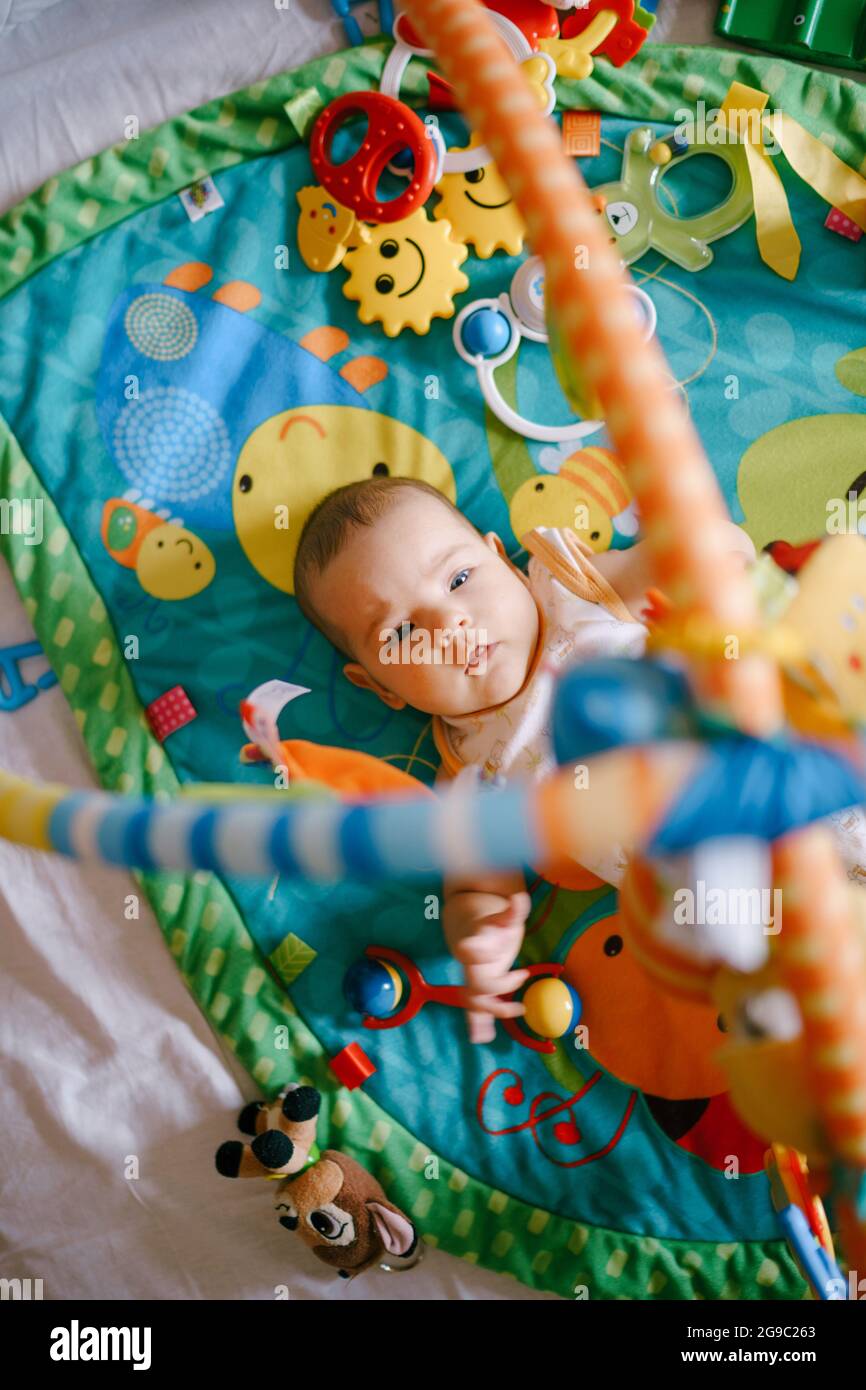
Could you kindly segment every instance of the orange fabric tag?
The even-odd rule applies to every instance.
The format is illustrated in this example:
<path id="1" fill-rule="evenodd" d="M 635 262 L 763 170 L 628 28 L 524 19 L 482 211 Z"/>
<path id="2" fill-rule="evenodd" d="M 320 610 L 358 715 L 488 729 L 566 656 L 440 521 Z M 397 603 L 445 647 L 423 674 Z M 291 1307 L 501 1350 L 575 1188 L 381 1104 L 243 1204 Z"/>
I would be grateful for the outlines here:
<path id="1" fill-rule="evenodd" d="M 601 151 L 601 113 L 597 111 L 571 110 L 563 113 L 562 128 L 563 147 L 566 154 L 573 157 L 596 157 Z"/>

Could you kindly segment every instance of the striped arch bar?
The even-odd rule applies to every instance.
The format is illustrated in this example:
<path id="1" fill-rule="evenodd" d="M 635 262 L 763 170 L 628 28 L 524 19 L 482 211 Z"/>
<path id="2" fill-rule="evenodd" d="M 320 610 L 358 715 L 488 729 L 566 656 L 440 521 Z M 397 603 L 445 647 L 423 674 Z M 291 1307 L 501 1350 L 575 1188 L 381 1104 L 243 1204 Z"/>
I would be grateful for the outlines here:
<path id="1" fill-rule="evenodd" d="M 207 801 L 184 796 L 171 803 L 30 783 L 0 770 L 0 836 L 23 845 L 80 859 L 152 870 L 210 870 L 231 875 L 266 877 L 278 872 L 292 879 L 332 883 L 348 876 L 365 880 L 399 879 L 512 867 L 543 856 L 536 792 L 527 788 L 506 789 L 494 795 L 479 788 L 456 787 L 437 797 L 387 799 L 352 806 L 331 797 L 318 802 L 267 792 L 259 799 Z"/>

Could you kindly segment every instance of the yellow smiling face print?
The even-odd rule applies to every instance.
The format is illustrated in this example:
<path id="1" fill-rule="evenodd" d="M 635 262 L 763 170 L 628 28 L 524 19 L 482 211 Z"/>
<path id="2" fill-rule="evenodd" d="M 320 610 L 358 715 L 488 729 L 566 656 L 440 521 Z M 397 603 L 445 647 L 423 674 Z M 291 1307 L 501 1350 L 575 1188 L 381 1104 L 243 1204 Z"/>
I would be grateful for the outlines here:
<path id="1" fill-rule="evenodd" d="M 297 227 L 298 243 L 302 258 L 309 268 L 318 272 L 328 272 L 340 264 L 348 249 L 370 239 L 367 227 L 357 221 L 354 213 L 335 202 L 323 188 L 314 185 L 301 188 L 296 195 L 300 210 Z"/>
<path id="2" fill-rule="evenodd" d="M 337 487 L 373 476 L 400 476 L 426 481 L 454 502 L 456 491 L 453 474 L 447 459 L 431 441 L 411 427 L 391 417 L 360 407 L 332 405 L 299 407 L 273 415 L 250 434 L 240 452 L 232 486 L 232 508 L 237 537 L 250 563 L 271 586 L 292 594 L 295 555 L 303 524 L 315 505 Z"/>
<path id="3" fill-rule="evenodd" d="M 350 273 L 343 287 L 346 298 L 359 302 L 358 317 L 363 324 L 381 323 L 387 336 L 395 337 L 407 326 L 420 335 L 427 332 L 434 317 L 448 318 L 454 314 L 453 296 L 468 288 L 468 279 L 459 268 L 468 255 L 466 245 L 451 239 L 449 221 L 432 222 L 422 207 L 403 221 L 371 227 L 370 242 L 346 253 L 343 264 Z"/>
<path id="4" fill-rule="evenodd" d="M 149 532 L 143 539 L 138 553 L 136 571 L 141 587 L 148 593 L 162 600 L 178 600 L 196 595 L 210 584 L 216 572 L 216 562 L 208 546 L 195 534 L 177 523 L 168 522 Z"/>
<path id="5" fill-rule="evenodd" d="M 544 473 L 528 479 L 518 487 L 510 501 L 510 517 L 512 529 L 519 540 L 536 527 L 569 527 L 596 553 L 608 550 L 613 542 L 615 520 L 623 534 L 633 533 L 637 525 L 632 516 L 633 497 L 616 455 L 604 448 L 590 446 L 576 451 L 559 463 L 556 474 Z"/>
<path id="6" fill-rule="evenodd" d="M 192 597 L 203 591 L 212 581 L 216 572 L 215 557 L 207 545 L 179 521 L 169 519 L 126 498 L 111 498 L 104 504 L 100 536 L 110 556 L 120 565 L 134 571 L 143 591 L 161 600 L 174 601 Z"/>
<path id="7" fill-rule="evenodd" d="M 484 259 L 491 257 L 495 251 L 501 249 L 511 256 L 519 254 L 524 246 L 525 226 L 494 162 L 480 168 L 462 173 L 445 174 L 435 187 L 441 199 L 434 211 L 434 218 L 449 220 L 454 237 L 473 246 L 478 257 Z M 466 148 L 476 148 L 480 141 L 476 133 Z"/>

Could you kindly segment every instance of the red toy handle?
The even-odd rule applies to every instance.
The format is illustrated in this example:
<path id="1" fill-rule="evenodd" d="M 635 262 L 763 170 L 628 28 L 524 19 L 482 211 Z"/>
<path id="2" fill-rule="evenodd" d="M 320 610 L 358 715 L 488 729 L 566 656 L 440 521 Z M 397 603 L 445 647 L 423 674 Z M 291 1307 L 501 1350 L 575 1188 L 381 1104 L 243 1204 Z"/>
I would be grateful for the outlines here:
<path id="1" fill-rule="evenodd" d="M 618 24 L 594 52 L 606 57 L 617 67 L 623 66 L 636 54 L 648 37 L 648 31 L 634 19 L 634 0 L 589 0 L 588 6 L 568 16 L 563 22 L 561 28 L 561 38 L 566 39 L 580 35 L 601 12 L 607 10 L 617 14 Z"/>
<path id="2" fill-rule="evenodd" d="M 394 1014 L 384 1019 L 364 1018 L 364 1027 L 373 1030 L 381 1030 L 400 1026 L 412 1020 L 427 1002 L 436 1002 L 456 1007 L 463 1007 L 463 986 L 431 985 L 425 980 L 418 967 L 403 953 L 393 948 L 370 946 L 364 952 L 369 957 L 389 962 L 399 968 L 403 972 L 409 987 L 405 1004 Z"/>
<path id="3" fill-rule="evenodd" d="M 560 30 L 559 12 L 544 0 L 484 0 L 486 7 L 511 21 L 522 33 L 533 50 L 537 50 L 540 39 L 558 37 Z M 395 33 L 398 40 L 418 50 L 426 51 L 424 43 L 404 12 L 397 19 Z"/>
<path id="4" fill-rule="evenodd" d="M 460 1008 L 465 1008 L 463 986 L 433 985 L 426 981 L 417 965 L 399 950 L 374 945 L 365 948 L 365 956 L 394 964 L 403 974 L 409 986 L 406 1001 L 397 1012 L 383 1019 L 365 1016 L 364 1025 L 367 1029 L 379 1031 L 401 1026 L 414 1019 L 428 1001 Z M 519 1019 L 503 1019 L 503 1026 L 512 1039 L 531 1050 L 542 1053 L 555 1053 L 556 1047 L 552 1041 L 533 1037 L 519 1026 Z M 543 976 L 557 978 L 564 972 L 563 963 L 537 963 L 527 968 L 530 980 Z M 513 993 L 507 998 L 514 999 Z"/>
<path id="5" fill-rule="evenodd" d="M 558 37 L 560 30 L 560 17 L 557 9 L 541 0 L 485 0 L 486 7 L 508 19 L 522 32 L 533 50 L 537 50 L 541 39 Z"/>
<path id="6" fill-rule="evenodd" d="M 355 91 L 334 100 L 321 112 L 313 127 L 310 143 L 310 161 L 319 182 L 338 203 L 354 212 L 360 221 L 391 223 L 406 218 L 426 201 L 432 191 L 437 171 L 437 150 L 423 122 L 406 105 L 395 98 L 376 92 Z M 394 199 L 382 201 L 376 196 L 379 180 L 390 161 L 407 147 L 413 154 L 413 172 L 406 188 Z M 354 155 L 341 164 L 334 164 L 331 159 L 331 149 L 337 129 L 359 113 L 367 118 L 367 129 L 363 142 Z"/>

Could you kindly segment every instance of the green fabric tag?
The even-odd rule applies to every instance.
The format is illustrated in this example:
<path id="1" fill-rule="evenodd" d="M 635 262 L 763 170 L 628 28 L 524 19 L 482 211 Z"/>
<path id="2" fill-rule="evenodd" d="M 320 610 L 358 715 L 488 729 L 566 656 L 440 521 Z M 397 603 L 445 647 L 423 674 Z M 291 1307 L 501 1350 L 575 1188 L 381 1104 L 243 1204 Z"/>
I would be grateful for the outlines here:
<path id="1" fill-rule="evenodd" d="M 295 934 L 290 932 L 270 954 L 269 959 L 285 985 L 290 986 L 312 962 L 318 953 Z"/>
<path id="2" fill-rule="evenodd" d="M 293 127 L 301 139 L 306 139 L 314 121 L 325 105 L 320 92 L 317 87 L 308 87 L 296 93 L 285 102 L 283 107 Z"/>

